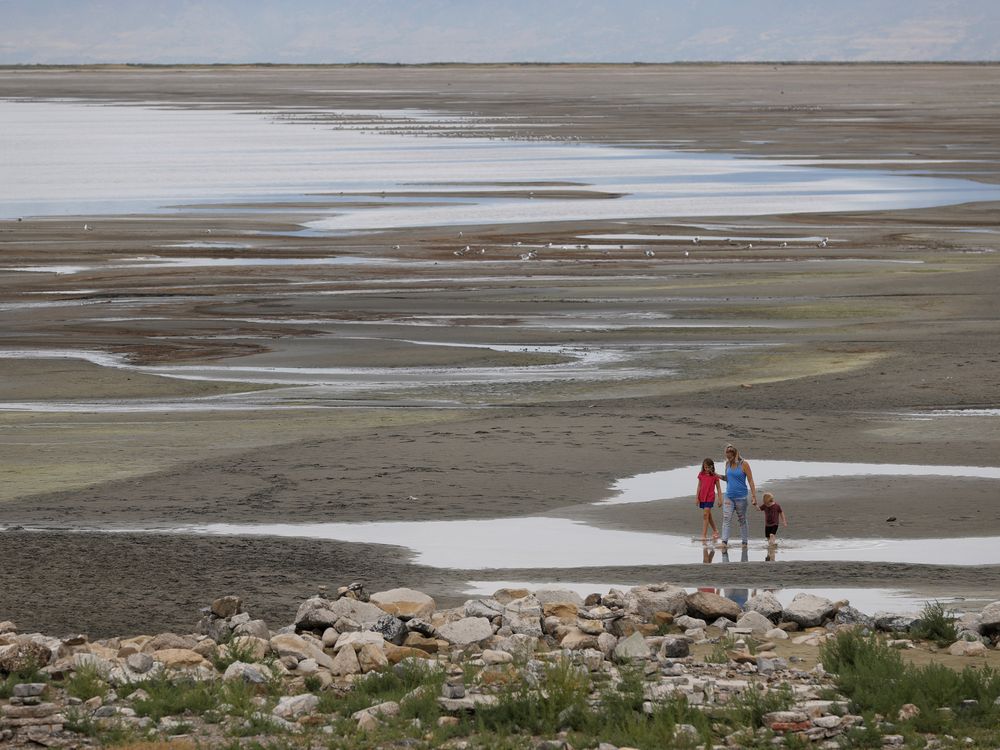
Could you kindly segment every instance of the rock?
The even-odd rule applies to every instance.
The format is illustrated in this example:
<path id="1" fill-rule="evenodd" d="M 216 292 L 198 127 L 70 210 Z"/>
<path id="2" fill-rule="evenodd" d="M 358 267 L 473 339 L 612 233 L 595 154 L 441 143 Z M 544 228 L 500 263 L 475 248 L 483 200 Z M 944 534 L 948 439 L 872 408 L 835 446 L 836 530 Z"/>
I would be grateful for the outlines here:
<path id="1" fill-rule="evenodd" d="M 583 632 L 589 635 L 598 636 L 605 631 L 604 620 L 596 620 L 577 618 L 576 621 L 576 626 Z"/>
<path id="2" fill-rule="evenodd" d="M 773 593 L 765 591 L 758 594 L 747 600 L 744 609 L 747 612 L 753 611 L 758 613 L 769 619 L 773 623 L 777 623 L 781 616 L 783 609 L 782 605 Z"/>
<path id="3" fill-rule="evenodd" d="M 606 632 L 599 635 L 597 639 L 598 649 L 604 654 L 605 658 L 610 658 L 619 640 L 612 634 Z"/>
<path id="4" fill-rule="evenodd" d="M 657 584 L 653 585 L 633 587 L 624 597 L 623 603 L 627 613 L 637 616 L 645 620 L 651 620 L 656 612 L 668 612 L 676 616 L 685 615 L 687 608 L 687 593 L 685 589 L 668 584 Z"/>
<path id="5" fill-rule="evenodd" d="M 351 632 L 356 632 L 362 630 L 361 624 L 349 617 L 340 617 L 333 626 L 333 629 L 340 633 Z"/>
<path id="6" fill-rule="evenodd" d="M 514 661 L 513 655 L 507 652 L 487 649 L 482 652 L 481 657 L 485 665 L 495 665 L 508 664 Z"/>
<path id="7" fill-rule="evenodd" d="M 287 720 L 293 720 L 315 711 L 319 703 L 319 698 L 315 695 L 311 693 L 306 693 L 292 696 L 285 696 L 279 699 L 278 703 L 272 711 L 272 715 Z"/>
<path id="8" fill-rule="evenodd" d="M 806 713 L 799 711 L 776 711 L 765 714 L 763 718 L 763 725 L 775 732 L 798 731 L 804 731 L 812 726 L 810 719 Z"/>
<path id="9" fill-rule="evenodd" d="M 321 638 L 324 648 L 332 648 L 335 644 L 340 636 L 340 633 L 335 628 L 331 627 L 324 630 Z"/>
<path id="10" fill-rule="evenodd" d="M 47 687 L 47 683 L 20 683 L 14 685 L 12 689 L 12 696 L 19 698 L 38 697 L 44 693 Z"/>
<path id="11" fill-rule="evenodd" d="M 915 616 L 895 613 L 879 612 L 874 615 L 875 625 L 877 629 L 885 632 L 899 632 L 903 633 L 908 632 L 917 619 Z"/>
<path id="12" fill-rule="evenodd" d="M 956 656 L 982 656 L 987 653 L 987 649 L 983 642 L 959 640 L 952 644 L 949 648 L 949 654 Z"/>
<path id="13" fill-rule="evenodd" d="M 16 633 L 17 629 L 16 625 L 11 621 L 8 620 L 0 622 L 0 634 L 12 633 Z"/>
<path id="14" fill-rule="evenodd" d="M 683 630 L 696 629 L 703 629 L 707 627 L 707 623 L 705 620 L 685 615 L 674 618 L 673 623 Z"/>
<path id="15" fill-rule="evenodd" d="M 405 646 L 396 646 L 387 642 L 383 647 L 385 656 L 389 664 L 394 665 L 399 663 L 405 659 L 415 658 L 422 659 L 433 659 L 432 655 L 426 651 L 421 649 Z"/>
<path id="16" fill-rule="evenodd" d="M 267 642 L 272 637 L 265 621 L 259 619 L 257 620 L 252 620 L 236 625 L 232 631 L 235 636 L 244 636 L 253 637 Z"/>
<path id="17" fill-rule="evenodd" d="M 508 637 L 495 641 L 493 645 L 495 649 L 504 651 L 512 655 L 515 660 L 527 661 L 533 656 L 537 648 L 539 641 L 538 637 L 521 634 L 513 634 Z"/>
<path id="18" fill-rule="evenodd" d="M 366 712 L 377 717 L 387 717 L 398 716 L 400 712 L 400 704 L 395 701 L 386 701 L 352 713 L 352 718 L 356 721 L 360 719 L 362 714 Z"/>
<path id="19" fill-rule="evenodd" d="M 179 649 L 194 650 L 198 643 L 198 639 L 193 636 L 182 636 L 172 633 L 167 632 L 155 636 L 143 644 L 141 651 L 145 653 L 151 653 L 162 650 L 171 649 Z"/>
<path id="20" fill-rule="evenodd" d="M 440 644 L 444 643 L 447 645 L 445 641 L 440 641 L 435 638 L 429 638 L 415 632 L 408 634 L 403 646 L 405 648 L 410 648 L 420 650 L 428 654 L 436 654 L 440 648 Z"/>
<path id="21" fill-rule="evenodd" d="M 255 661 L 259 661 L 265 658 L 271 649 L 270 640 L 263 639 L 251 636 L 236 636 L 225 648 L 230 652 L 235 651 L 241 655 L 246 654 Z"/>
<path id="22" fill-rule="evenodd" d="M 800 593 L 795 596 L 790 604 L 782 613 L 782 619 L 795 623 L 800 627 L 804 628 L 821 626 L 836 613 L 836 605 L 828 599 L 810 594 Z"/>
<path id="23" fill-rule="evenodd" d="M 310 675 L 315 673 L 320 669 L 315 659 L 310 658 L 298 662 L 295 669 L 295 673 L 302 675 Z"/>
<path id="24" fill-rule="evenodd" d="M 907 703 L 900 707 L 897 717 L 898 721 L 909 721 L 921 714 L 919 707 L 911 703 Z"/>
<path id="25" fill-rule="evenodd" d="M 128 668 L 134 672 L 141 674 L 148 672 L 153 667 L 154 661 L 153 657 L 147 653 L 135 653 L 127 657 L 125 661 Z"/>
<path id="26" fill-rule="evenodd" d="M 298 661 L 311 658 L 316 660 L 319 665 L 332 671 L 333 659 L 329 656 L 319 647 L 307 641 L 301 636 L 294 634 L 278 634 L 270 639 L 270 647 L 281 657 L 291 657 Z"/>
<path id="27" fill-rule="evenodd" d="M 396 588 L 385 591 L 373 593 L 370 597 L 370 602 L 378 606 L 388 613 L 402 620 L 408 620 L 412 618 L 430 618 L 436 609 L 436 604 L 433 598 L 419 591 L 407 588 Z"/>
<path id="28" fill-rule="evenodd" d="M 579 628 L 575 627 L 568 627 L 560 642 L 560 646 L 565 649 L 573 650 L 596 649 L 598 644 L 597 636 L 586 633 Z"/>
<path id="29" fill-rule="evenodd" d="M 502 615 L 505 605 L 492 598 L 487 599 L 479 599 L 466 601 L 463 609 L 465 617 L 485 617 L 490 619 Z"/>
<path id="30" fill-rule="evenodd" d="M 754 634 L 763 634 L 769 632 L 773 627 L 773 623 L 766 617 L 758 612 L 750 610 L 741 616 L 736 623 L 736 628 L 749 628 L 750 632 Z"/>
<path id="31" fill-rule="evenodd" d="M 240 597 L 236 596 L 225 596 L 214 600 L 211 605 L 211 610 L 212 614 L 221 619 L 227 619 L 241 612 L 242 610 L 242 601 Z"/>
<path id="32" fill-rule="evenodd" d="M 384 614 L 375 623 L 368 626 L 368 629 L 373 632 L 380 633 L 383 639 L 396 645 L 402 645 L 405 640 L 407 633 L 407 629 L 402 620 L 390 614 Z"/>
<path id="33" fill-rule="evenodd" d="M 1000 601 L 995 601 L 984 607 L 979 616 L 979 628 L 981 634 L 992 636 L 1000 632 Z"/>
<path id="34" fill-rule="evenodd" d="M 503 588 L 496 591 L 492 598 L 504 606 L 515 600 L 524 598 L 529 596 L 532 593 L 526 589 L 519 589 Z"/>
<path id="35" fill-rule="evenodd" d="M 366 642 L 357 652 L 358 661 L 363 673 L 377 670 L 382 668 L 388 666 L 389 662 L 381 647 Z"/>
<path id="36" fill-rule="evenodd" d="M 574 591 L 557 589 L 542 589 L 535 592 L 534 596 L 543 607 L 548 604 L 569 604 L 581 608 L 584 604 L 583 598 Z"/>
<path id="37" fill-rule="evenodd" d="M 375 605 L 352 598 L 343 597 L 334 601 L 328 600 L 321 597 L 312 597 L 304 602 L 300 606 L 295 619 L 295 630 L 317 630 L 323 632 L 327 627 L 334 626 L 342 618 L 348 618 L 364 626 L 372 624 L 385 614 L 384 610 Z"/>
<path id="38" fill-rule="evenodd" d="M 730 628 L 735 627 L 735 621 L 725 617 L 721 617 L 711 623 L 711 627 L 726 631 Z"/>
<path id="39" fill-rule="evenodd" d="M 427 621 L 419 618 L 412 618 L 406 622 L 406 627 L 409 632 L 414 632 L 429 638 L 437 637 L 437 630 L 434 625 Z"/>
<path id="40" fill-rule="evenodd" d="M 373 715 L 369 712 L 363 711 L 357 720 L 357 725 L 358 729 L 364 732 L 370 732 L 375 730 L 379 727 L 381 722 Z"/>
<path id="41" fill-rule="evenodd" d="M 788 632 L 779 628 L 772 628 L 763 634 L 766 639 L 771 641 L 782 640 L 787 640 L 789 637 Z"/>
<path id="42" fill-rule="evenodd" d="M 352 646 L 354 650 L 359 650 L 364 644 L 372 644 L 381 647 L 384 642 L 384 638 L 381 633 L 373 631 L 362 631 L 360 632 L 350 632 L 340 634 L 333 646 L 333 651 L 338 651 L 347 646 Z"/>
<path id="43" fill-rule="evenodd" d="M 161 663 L 168 669 L 185 669 L 199 667 L 210 667 L 211 665 L 205 660 L 203 656 L 190 649 L 178 648 L 158 649 L 151 657 Z"/>
<path id="44" fill-rule="evenodd" d="M 644 638 L 640 633 L 637 632 L 619 642 L 614 648 L 613 654 L 615 659 L 621 661 L 629 661 L 649 658 L 650 654 L 650 650 Z"/>
<path id="45" fill-rule="evenodd" d="M 238 661 L 230 664 L 226 669 L 223 678 L 226 681 L 232 681 L 237 680 L 250 684 L 261 685 L 266 683 L 273 676 L 270 670 L 267 666 L 258 664 L 250 664 Z"/>
<path id="46" fill-rule="evenodd" d="M 578 609 L 577 605 L 571 603 L 555 602 L 543 604 L 542 607 L 543 614 L 547 619 L 552 618 L 568 624 L 577 621 Z"/>
<path id="47" fill-rule="evenodd" d="M 687 657 L 690 653 L 689 643 L 686 638 L 668 637 L 664 638 L 661 644 L 659 654 L 664 657 L 674 659 Z"/>
<path id="48" fill-rule="evenodd" d="M 459 646 L 464 646 L 481 641 L 493 635 L 493 629 L 489 619 L 478 617 L 466 617 L 441 626 L 438 630 L 439 636 L 450 643 Z"/>
<path id="49" fill-rule="evenodd" d="M 356 653 L 353 647 L 348 648 L 343 648 L 338 651 L 333 661 L 330 671 L 334 676 L 343 676 L 356 674 L 360 674 L 362 670 Z"/>
<path id="50" fill-rule="evenodd" d="M 876 629 L 875 620 L 871 617 L 850 606 L 842 606 L 837 611 L 833 619 L 834 625 L 860 626 L 873 631 Z"/>
<path id="51" fill-rule="evenodd" d="M 725 617 L 735 621 L 741 616 L 742 610 L 736 603 L 731 600 L 714 593 L 698 591 L 686 597 L 687 610 L 695 616 L 699 616 L 706 621 L 714 620 L 720 617 Z"/>
<path id="52" fill-rule="evenodd" d="M 513 600 L 505 605 L 502 617 L 502 624 L 513 632 L 539 637 L 543 634 L 541 626 L 542 609 L 538 600 L 530 595 L 522 598 Z"/>

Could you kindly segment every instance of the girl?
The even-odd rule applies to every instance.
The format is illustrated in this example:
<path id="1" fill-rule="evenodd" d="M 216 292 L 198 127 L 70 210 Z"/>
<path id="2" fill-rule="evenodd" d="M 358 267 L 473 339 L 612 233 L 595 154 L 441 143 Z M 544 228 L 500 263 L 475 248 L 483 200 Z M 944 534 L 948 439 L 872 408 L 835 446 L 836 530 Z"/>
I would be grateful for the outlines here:
<path id="1" fill-rule="evenodd" d="M 696 504 L 703 510 L 703 520 L 702 541 L 706 542 L 708 528 L 711 527 L 713 532 L 712 538 L 714 542 L 719 539 L 719 534 L 712 515 L 712 509 L 717 496 L 721 498 L 722 493 L 719 476 L 715 472 L 714 460 L 707 458 L 703 461 L 701 470 L 699 474 L 696 495 Z"/>

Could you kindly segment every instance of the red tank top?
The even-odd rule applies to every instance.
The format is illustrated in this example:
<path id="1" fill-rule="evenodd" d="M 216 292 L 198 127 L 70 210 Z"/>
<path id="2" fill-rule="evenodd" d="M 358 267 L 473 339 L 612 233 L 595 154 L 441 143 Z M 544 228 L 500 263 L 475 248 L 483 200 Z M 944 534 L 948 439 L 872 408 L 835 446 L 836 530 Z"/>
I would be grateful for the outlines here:
<path id="1" fill-rule="evenodd" d="M 710 502 L 715 500 L 715 488 L 717 479 L 715 475 L 702 472 L 698 474 L 698 498 L 699 502 Z"/>

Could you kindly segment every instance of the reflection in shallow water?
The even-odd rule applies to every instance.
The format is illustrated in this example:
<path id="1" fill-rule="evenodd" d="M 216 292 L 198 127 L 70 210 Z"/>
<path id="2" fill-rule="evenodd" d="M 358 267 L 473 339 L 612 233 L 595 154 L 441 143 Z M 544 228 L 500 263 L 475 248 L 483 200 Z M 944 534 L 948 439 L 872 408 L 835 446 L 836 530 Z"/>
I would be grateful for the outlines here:
<path id="1" fill-rule="evenodd" d="M 701 544 L 694 545 L 688 536 L 604 529 L 560 518 L 522 517 L 504 519 L 409 522 L 283 524 L 209 524 L 179 527 L 171 530 L 185 533 L 246 536 L 255 535 L 322 539 L 406 547 L 413 550 L 416 563 L 433 567 L 463 569 L 627 567 L 693 563 L 701 553 Z M 1000 564 L 1000 537 L 979 537 L 956 540 L 939 546 L 930 560 L 927 539 L 825 539 L 784 541 L 778 545 L 782 561 L 861 561 L 924 564 L 959 565 Z M 718 553 L 722 561 L 743 560 L 743 554 L 765 557 L 767 545 L 751 543 L 747 550 L 734 546 Z"/>

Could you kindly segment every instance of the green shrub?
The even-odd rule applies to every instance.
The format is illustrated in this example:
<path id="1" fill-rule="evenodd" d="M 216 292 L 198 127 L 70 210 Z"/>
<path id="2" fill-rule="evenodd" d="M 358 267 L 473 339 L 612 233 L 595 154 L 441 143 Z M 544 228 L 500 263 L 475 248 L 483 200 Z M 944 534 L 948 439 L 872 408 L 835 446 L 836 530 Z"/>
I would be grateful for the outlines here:
<path id="1" fill-rule="evenodd" d="M 704 660 L 706 663 L 721 664 L 729 663 L 729 658 L 728 651 L 734 648 L 736 640 L 733 636 L 726 635 L 720 638 L 715 644 L 711 652 L 705 656 Z"/>
<path id="2" fill-rule="evenodd" d="M 768 713 L 787 710 L 792 706 L 794 700 L 790 686 L 785 684 L 774 690 L 760 690 L 752 685 L 733 700 L 730 704 L 740 725 L 756 728 L 764 725 L 763 718 Z"/>
<path id="3" fill-rule="evenodd" d="M 86 701 L 94 697 L 104 697 L 108 690 L 108 686 L 97 667 L 92 664 L 85 664 L 73 672 L 71 676 L 65 681 L 64 687 L 70 696 Z"/>
<path id="4" fill-rule="evenodd" d="M 958 633 L 954 625 L 956 618 L 954 612 L 946 609 L 944 605 L 936 601 L 926 603 L 920 617 L 909 632 L 913 637 L 934 642 L 941 647 L 947 646 L 955 642 L 958 638 Z"/>
<path id="5" fill-rule="evenodd" d="M 481 729 L 502 734 L 509 733 L 553 734 L 564 728 L 579 729 L 588 712 L 587 699 L 590 692 L 589 674 L 565 658 L 545 666 L 536 686 L 523 681 L 505 687 L 498 693 L 496 705 L 478 709 L 477 718 Z"/>
<path id="6" fill-rule="evenodd" d="M 145 690 L 149 697 L 134 702 L 133 707 L 139 716 L 147 716 L 157 722 L 165 716 L 175 716 L 189 713 L 199 715 L 220 705 L 220 687 L 215 683 L 186 679 L 172 681 L 164 676 L 135 685 Z"/>

